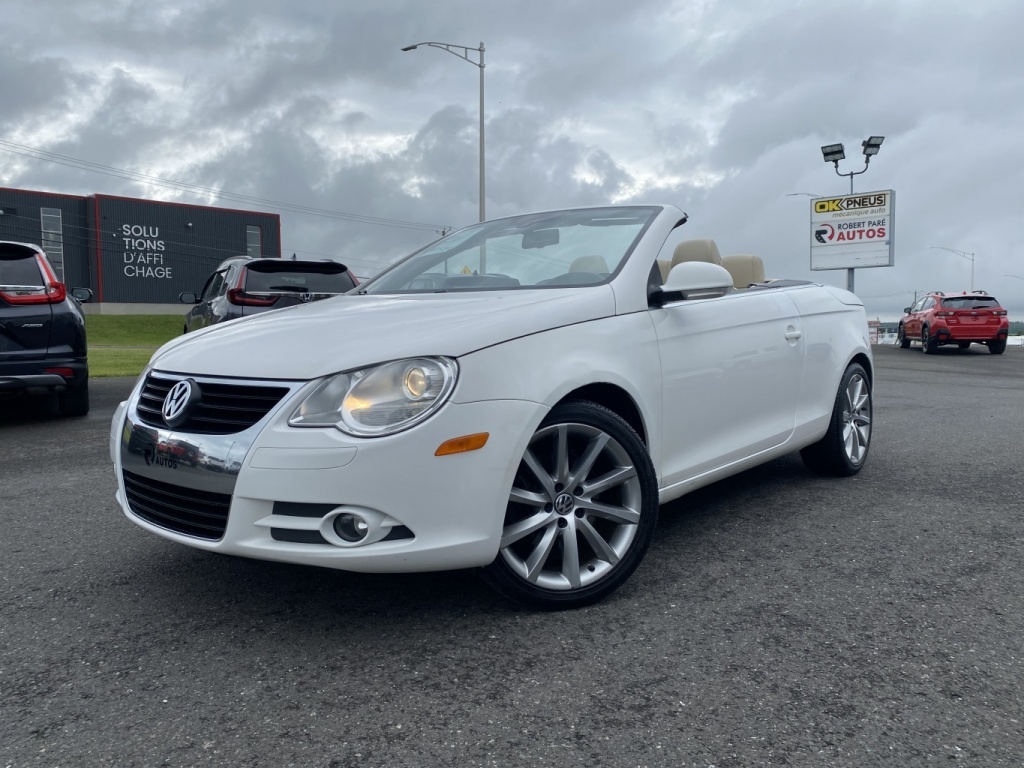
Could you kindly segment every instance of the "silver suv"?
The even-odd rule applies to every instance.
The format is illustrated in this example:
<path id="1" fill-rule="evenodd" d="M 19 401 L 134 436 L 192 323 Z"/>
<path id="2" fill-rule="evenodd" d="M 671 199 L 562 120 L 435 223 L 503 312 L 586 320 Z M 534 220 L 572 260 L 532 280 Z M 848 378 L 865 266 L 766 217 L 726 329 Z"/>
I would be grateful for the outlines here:
<path id="1" fill-rule="evenodd" d="M 331 260 L 312 261 L 236 256 L 223 261 L 208 279 L 200 294 L 184 291 L 179 298 L 183 303 L 195 305 L 184 317 L 184 333 L 224 321 L 306 302 L 328 298 L 345 293 L 358 285 L 358 281 L 345 265 Z"/>

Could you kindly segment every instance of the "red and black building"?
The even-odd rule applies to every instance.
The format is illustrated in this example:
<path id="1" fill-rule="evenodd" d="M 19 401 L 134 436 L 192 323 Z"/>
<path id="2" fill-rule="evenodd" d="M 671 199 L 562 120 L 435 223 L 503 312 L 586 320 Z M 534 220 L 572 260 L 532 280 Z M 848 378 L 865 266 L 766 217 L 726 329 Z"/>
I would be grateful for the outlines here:
<path id="1" fill-rule="evenodd" d="M 210 274 L 223 259 L 243 253 L 258 257 L 281 257 L 281 216 L 274 214 L 97 194 L 82 196 L 5 188 L 0 188 L 0 240 L 34 243 L 44 248 L 60 279 L 71 287 L 91 287 L 96 303 L 177 304 L 180 291 L 199 291 Z"/>

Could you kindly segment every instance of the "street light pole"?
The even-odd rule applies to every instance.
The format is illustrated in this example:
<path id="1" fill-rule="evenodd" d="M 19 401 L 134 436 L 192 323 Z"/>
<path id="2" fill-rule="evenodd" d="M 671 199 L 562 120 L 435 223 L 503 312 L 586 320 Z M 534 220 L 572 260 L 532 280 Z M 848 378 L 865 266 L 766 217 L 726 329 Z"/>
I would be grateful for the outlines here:
<path id="1" fill-rule="evenodd" d="M 970 291 L 974 292 L 974 273 L 975 253 L 971 252 L 967 252 L 943 246 L 929 246 L 933 249 L 941 249 L 955 254 L 970 261 L 971 263 L 971 272 Z"/>
<path id="2" fill-rule="evenodd" d="M 483 42 L 476 48 L 437 42 L 423 42 L 401 48 L 402 52 L 414 50 L 420 46 L 435 47 L 446 51 L 478 67 L 479 71 L 479 213 L 479 221 L 485 221 L 485 152 L 484 91 L 485 47 Z M 479 62 L 469 57 L 470 51 L 476 52 L 479 56 Z"/>
<path id="3" fill-rule="evenodd" d="M 865 160 L 865 166 L 861 171 L 845 173 L 838 172 L 838 161 L 846 158 L 843 143 L 821 146 L 824 162 L 833 162 L 836 174 L 840 176 L 850 176 L 850 194 L 853 195 L 853 176 L 865 173 L 868 168 L 871 157 L 877 155 L 885 137 L 874 135 L 862 142 L 863 153 Z M 847 290 L 854 293 L 854 268 L 847 268 Z"/>
<path id="4" fill-rule="evenodd" d="M 842 173 L 838 172 L 838 161 L 846 158 L 842 143 L 823 146 L 821 150 L 825 161 L 833 163 L 836 174 L 840 176 L 848 176 L 850 180 L 850 194 L 853 195 L 853 176 L 865 173 L 868 168 L 871 157 L 877 154 L 884 140 L 883 136 L 872 136 L 862 142 L 863 154 L 865 158 L 865 166 L 861 171 Z"/>

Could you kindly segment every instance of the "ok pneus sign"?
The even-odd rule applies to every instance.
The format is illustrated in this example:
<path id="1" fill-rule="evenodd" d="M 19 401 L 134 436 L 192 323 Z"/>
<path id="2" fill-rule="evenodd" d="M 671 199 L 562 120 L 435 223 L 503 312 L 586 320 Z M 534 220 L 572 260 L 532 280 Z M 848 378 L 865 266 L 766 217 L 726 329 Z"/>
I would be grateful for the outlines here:
<path id="1" fill-rule="evenodd" d="M 811 270 L 817 270 L 885 266 L 892 266 L 894 250 L 894 192 L 890 190 L 815 199 L 811 201 L 811 226 L 810 230 Z"/>
<path id="2" fill-rule="evenodd" d="M 165 242 L 160 238 L 159 227 L 153 226 L 122 224 L 121 233 L 125 249 L 123 255 L 123 272 L 128 277 L 172 279 L 172 268 L 164 263 Z"/>

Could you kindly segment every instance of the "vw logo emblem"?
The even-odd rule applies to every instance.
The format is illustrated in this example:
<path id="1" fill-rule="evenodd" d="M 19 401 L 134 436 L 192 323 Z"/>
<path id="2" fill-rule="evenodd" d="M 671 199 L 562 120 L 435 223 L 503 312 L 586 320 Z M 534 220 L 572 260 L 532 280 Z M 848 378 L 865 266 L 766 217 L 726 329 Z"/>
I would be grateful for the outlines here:
<path id="1" fill-rule="evenodd" d="M 199 391 L 198 385 L 192 379 L 185 379 L 177 382 L 170 390 L 164 400 L 161 413 L 166 424 L 170 427 L 175 427 L 184 422 L 188 415 L 188 407 L 194 400 L 198 399 Z"/>
<path id="2" fill-rule="evenodd" d="M 557 513 L 561 515 L 566 515 L 573 511 L 575 504 L 573 497 L 567 493 L 562 493 L 554 500 L 554 508 Z"/>

